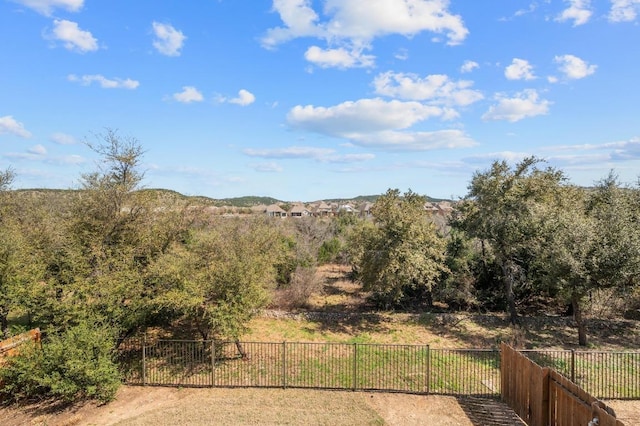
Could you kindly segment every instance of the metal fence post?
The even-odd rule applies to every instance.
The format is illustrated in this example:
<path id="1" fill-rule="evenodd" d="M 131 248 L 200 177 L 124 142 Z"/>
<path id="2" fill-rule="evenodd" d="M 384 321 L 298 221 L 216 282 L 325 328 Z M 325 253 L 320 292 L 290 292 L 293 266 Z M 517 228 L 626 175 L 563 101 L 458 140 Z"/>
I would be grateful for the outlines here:
<path id="1" fill-rule="evenodd" d="M 426 393 L 430 395 L 430 384 L 431 366 L 430 347 L 427 343 L 426 348 L 426 372 L 425 385 Z"/>
<path id="2" fill-rule="evenodd" d="M 353 391 L 357 391 L 357 366 L 358 368 L 357 359 L 357 343 L 354 343 L 353 360 Z"/>
<path id="3" fill-rule="evenodd" d="M 142 383 L 144 387 L 146 384 L 146 334 L 143 338 L 142 355 Z"/>
<path id="4" fill-rule="evenodd" d="M 211 387 L 215 387 L 215 343 L 213 339 L 211 341 Z"/>
<path id="5" fill-rule="evenodd" d="M 282 385 L 285 390 L 287 386 L 287 375 L 286 354 L 286 341 L 283 341 L 282 344 Z"/>

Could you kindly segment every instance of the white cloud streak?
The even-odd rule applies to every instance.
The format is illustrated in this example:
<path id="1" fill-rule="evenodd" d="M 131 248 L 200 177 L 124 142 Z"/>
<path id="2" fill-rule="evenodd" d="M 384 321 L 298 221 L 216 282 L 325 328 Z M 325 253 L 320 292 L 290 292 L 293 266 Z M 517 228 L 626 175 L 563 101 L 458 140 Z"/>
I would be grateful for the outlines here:
<path id="1" fill-rule="evenodd" d="M 54 22 L 54 27 L 50 36 L 55 40 L 61 41 L 67 50 L 83 53 L 99 50 L 98 42 L 89 31 L 87 31 L 80 29 L 77 23 L 72 21 L 55 19 Z"/>
<path id="2" fill-rule="evenodd" d="M 76 144 L 78 143 L 76 139 L 72 136 L 64 133 L 58 132 L 56 133 L 55 133 L 50 136 L 50 140 L 57 144 L 62 145 L 71 145 Z"/>
<path id="3" fill-rule="evenodd" d="M 107 89 L 121 88 L 133 90 L 139 86 L 140 82 L 128 78 L 126 79 L 117 78 L 109 79 L 99 74 L 78 76 L 71 74 L 66 78 L 72 82 L 76 82 L 84 86 L 88 86 L 95 82 L 100 85 L 100 87 Z"/>
<path id="4" fill-rule="evenodd" d="M 70 12 L 78 12 L 83 6 L 85 0 L 12 0 L 16 3 L 21 4 L 45 16 L 51 16 L 55 9 L 63 9 Z"/>
<path id="5" fill-rule="evenodd" d="M 160 53 L 167 56 L 180 56 L 182 48 L 187 37 L 180 31 L 169 24 L 165 24 L 154 22 L 152 24 L 154 34 L 156 38 L 154 39 L 153 44 L 154 48 Z"/>
<path id="6" fill-rule="evenodd" d="M 33 135 L 29 131 L 25 129 L 24 124 L 15 120 L 12 115 L 10 115 L 0 117 L 0 135 L 5 134 L 13 134 L 20 137 L 25 138 L 29 138 Z"/>
<path id="7" fill-rule="evenodd" d="M 540 115 L 544 115 L 548 113 L 551 102 L 540 98 L 536 90 L 531 89 L 527 89 L 510 98 L 503 95 L 497 95 L 497 104 L 490 107 L 488 111 L 482 116 L 482 120 L 505 120 L 511 122 L 516 122 L 529 117 L 534 117 Z"/>
<path id="8" fill-rule="evenodd" d="M 330 49 L 323 49 L 317 46 L 310 46 L 305 53 L 305 59 L 313 64 L 322 68 L 364 68 L 373 67 L 375 63 L 375 56 L 363 54 L 361 50 L 356 49 L 348 50 L 344 48 Z"/>

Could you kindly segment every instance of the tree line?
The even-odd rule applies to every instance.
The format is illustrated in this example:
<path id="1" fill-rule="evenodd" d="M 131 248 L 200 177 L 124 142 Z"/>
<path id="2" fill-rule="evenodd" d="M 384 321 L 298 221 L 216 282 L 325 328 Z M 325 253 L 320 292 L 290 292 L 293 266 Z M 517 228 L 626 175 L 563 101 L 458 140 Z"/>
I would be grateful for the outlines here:
<path id="1" fill-rule="evenodd" d="M 531 311 L 535 298 L 569 306 L 578 324 L 579 344 L 587 344 L 585 302 L 598 290 L 607 289 L 628 301 L 639 300 L 637 292 L 640 251 L 640 186 L 622 186 L 612 173 L 590 189 L 571 185 L 562 171 L 545 166 L 537 158 L 528 158 L 513 167 L 501 161 L 473 175 L 465 198 L 458 201 L 448 224 L 438 223 L 424 208 L 426 198 L 411 191 L 390 190 L 376 199 L 370 220 L 346 214 L 330 219 L 275 220 L 265 217 L 226 218 L 212 215 L 183 198 L 157 199 L 153 192 L 141 190 L 144 174 L 140 169 L 144 151 L 138 140 L 108 129 L 93 143 L 87 143 L 102 159 L 96 171 L 80 176 L 80 189 L 72 198 L 21 198 L 10 188 L 16 174 L 10 169 L 0 172 L 0 333 L 5 336 L 37 325 L 47 334 L 43 349 L 24 350 L 0 370 L 0 395 L 10 399 L 46 395 L 70 399 L 88 397 L 106 400 L 112 398 L 120 380 L 115 358 L 117 346 L 125 338 L 145 330 L 177 328 L 200 339 L 239 340 L 251 318 L 277 298 L 286 306 L 301 306 L 320 285 L 313 273 L 317 264 L 335 262 L 350 264 L 353 278 L 361 283 L 379 309 L 431 309 L 436 302 L 454 309 L 507 310 L 514 324 L 523 309 Z"/>

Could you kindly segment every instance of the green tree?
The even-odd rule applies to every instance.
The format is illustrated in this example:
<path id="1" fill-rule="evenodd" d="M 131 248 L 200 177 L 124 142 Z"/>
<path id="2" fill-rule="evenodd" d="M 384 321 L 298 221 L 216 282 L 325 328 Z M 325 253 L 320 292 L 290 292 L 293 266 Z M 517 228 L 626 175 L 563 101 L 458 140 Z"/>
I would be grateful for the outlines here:
<path id="1" fill-rule="evenodd" d="M 539 204 L 553 203 L 558 199 L 559 189 L 565 180 L 562 171 L 549 167 L 543 170 L 536 166 L 542 161 L 534 157 L 529 157 L 517 164 L 513 169 L 504 161 L 495 161 L 488 171 L 475 173 L 468 188 L 468 194 L 459 204 L 457 209 L 459 215 L 452 224 L 471 236 L 480 240 L 484 253 L 490 250 L 501 270 L 502 279 L 511 322 L 517 322 L 515 289 L 518 285 L 529 282 L 528 272 L 530 264 L 540 246 L 542 234 L 539 230 L 538 209 Z"/>
<path id="2" fill-rule="evenodd" d="M 248 321 L 269 301 L 270 289 L 276 288 L 276 267 L 285 241 L 268 221 L 224 218 L 215 222 L 215 225 L 195 232 L 190 240 L 184 244 L 174 244 L 171 249 L 154 262 L 152 278 L 156 295 L 153 302 L 157 310 L 166 312 L 169 316 L 182 319 L 194 325 L 204 340 L 212 336 L 217 339 L 237 339 L 245 332 Z"/>
<path id="3" fill-rule="evenodd" d="M 640 265 L 640 226 L 638 220 L 638 189 L 622 188 L 614 175 L 611 174 L 592 189 L 569 187 L 564 189 L 562 200 L 552 206 L 546 206 L 541 226 L 544 232 L 546 242 L 538 260 L 538 270 L 542 279 L 558 289 L 560 295 L 570 302 L 577 327 L 579 345 L 588 345 L 587 320 L 584 310 L 584 302 L 594 290 L 608 288 L 616 289 L 620 294 L 637 285 Z"/>
<path id="4" fill-rule="evenodd" d="M 378 303 L 387 308 L 417 299 L 421 302 L 431 303 L 431 292 L 432 288 L 446 268 L 444 264 L 445 252 L 445 241 L 437 232 L 434 225 L 428 218 L 424 207 L 426 199 L 410 190 L 401 196 L 399 190 L 390 190 L 377 199 L 372 209 L 374 219 L 373 224 L 360 226 L 351 237 L 350 246 L 351 260 L 364 289 L 372 292 Z"/>

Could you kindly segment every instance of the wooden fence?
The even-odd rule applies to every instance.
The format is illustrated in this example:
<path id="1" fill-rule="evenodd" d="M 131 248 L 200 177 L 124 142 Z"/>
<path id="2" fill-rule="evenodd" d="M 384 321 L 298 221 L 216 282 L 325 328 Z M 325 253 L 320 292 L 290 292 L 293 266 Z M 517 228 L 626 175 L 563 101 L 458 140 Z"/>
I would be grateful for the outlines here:
<path id="1" fill-rule="evenodd" d="M 2 358 L 13 355 L 17 352 L 19 346 L 28 341 L 32 341 L 39 342 L 41 338 L 40 330 L 37 328 L 24 333 L 12 337 L 6 340 L 0 342 L 0 363 L 2 362 Z"/>
<path id="2" fill-rule="evenodd" d="M 542 367 L 507 345 L 503 343 L 501 347 L 501 387 L 503 400 L 530 426 L 558 425 L 558 426 L 598 424 L 600 426 L 624 426 L 622 422 L 616 418 L 611 409 L 558 372 L 548 367 Z M 594 419 L 598 419 L 598 423 L 591 423 Z"/>

